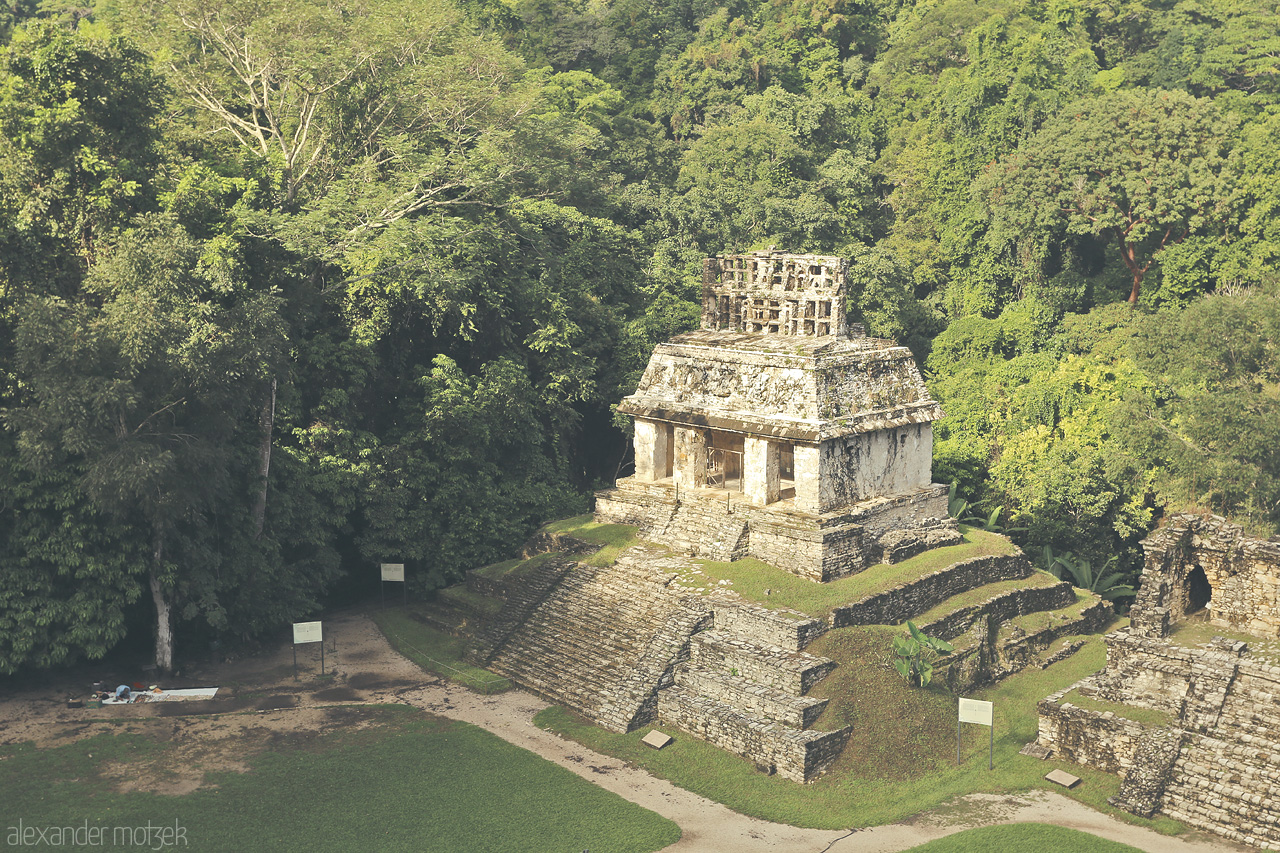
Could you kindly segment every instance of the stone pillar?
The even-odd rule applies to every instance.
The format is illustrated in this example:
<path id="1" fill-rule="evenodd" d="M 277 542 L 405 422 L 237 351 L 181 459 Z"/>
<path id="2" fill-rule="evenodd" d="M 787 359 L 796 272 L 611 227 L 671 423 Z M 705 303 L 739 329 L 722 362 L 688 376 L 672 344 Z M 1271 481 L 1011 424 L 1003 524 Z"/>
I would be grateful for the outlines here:
<path id="1" fill-rule="evenodd" d="M 706 480 L 706 466 L 707 458 L 705 433 L 699 429 L 677 426 L 674 431 L 675 447 L 674 470 L 673 474 L 676 485 L 682 488 L 695 488 L 705 486 Z"/>
<path id="2" fill-rule="evenodd" d="M 669 430 L 667 424 L 637 418 L 634 425 L 635 479 L 650 483 L 668 476 L 667 464 L 670 452 L 669 441 Z"/>
<path id="3" fill-rule="evenodd" d="M 796 509 L 803 512 L 820 513 L 819 475 L 820 467 L 820 449 L 818 445 L 809 445 L 795 444 L 793 452 L 794 463 L 795 505 Z"/>
<path id="4" fill-rule="evenodd" d="M 780 494 L 780 447 L 776 442 L 763 438 L 748 436 L 744 440 L 743 473 L 744 494 L 751 502 L 760 505 L 765 505 L 778 501 Z"/>

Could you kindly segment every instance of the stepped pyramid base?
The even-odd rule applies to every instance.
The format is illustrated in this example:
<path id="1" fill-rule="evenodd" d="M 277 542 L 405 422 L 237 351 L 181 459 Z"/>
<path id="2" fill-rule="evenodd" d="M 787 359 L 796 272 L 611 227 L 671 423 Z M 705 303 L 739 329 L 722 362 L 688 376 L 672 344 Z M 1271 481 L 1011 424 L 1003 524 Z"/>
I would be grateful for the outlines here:
<path id="1" fill-rule="evenodd" d="M 672 683 L 674 666 L 687 657 L 689 636 L 711 622 L 711 612 L 700 596 L 671 594 L 664 588 L 661 570 L 665 554 L 655 549 L 637 546 L 606 570 L 578 564 L 561 573 L 551 560 L 540 576 L 525 581 L 532 586 L 547 586 L 532 608 L 519 599 L 509 600 L 495 623 L 516 623 L 498 642 L 490 641 L 485 663 L 489 668 L 556 703 L 570 706 L 609 730 L 628 731 L 652 720 L 658 688 Z"/>
<path id="2" fill-rule="evenodd" d="M 750 555 L 788 572 L 823 582 L 851 575 L 883 561 L 895 562 L 926 549 L 955 543 L 959 536 L 947 515 L 947 486 L 936 484 L 902 495 L 865 500 L 837 512 L 817 514 L 797 510 L 793 500 L 783 500 L 762 507 L 750 503 L 741 493 L 715 489 L 677 489 L 670 480 L 648 482 L 623 477 L 613 488 L 596 492 L 596 521 L 636 525 L 645 537 L 681 551 L 724 561 Z"/>
<path id="3" fill-rule="evenodd" d="M 1141 636 L 1128 627 L 1107 636 L 1108 668 L 1071 687 L 1084 695 L 1115 703 L 1113 711 L 1096 711 L 1063 701 L 1065 690 L 1040 702 L 1040 729 L 1037 743 L 1059 757 L 1123 775 L 1122 786 L 1111 804 L 1145 817 L 1160 812 L 1193 826 L 1239 842 L 1266 849 L 1280 849 L 1280 700 L 1280 670 L 1267 658 L 1253 658 L 1244 643 L 1218 638 L 1204 647 L 1185 647 L 1170 641 Z M 1123 716 L 1125 706 L 1163 712 L 1169 720 L 1168 726 L 1138 723 Z"/>

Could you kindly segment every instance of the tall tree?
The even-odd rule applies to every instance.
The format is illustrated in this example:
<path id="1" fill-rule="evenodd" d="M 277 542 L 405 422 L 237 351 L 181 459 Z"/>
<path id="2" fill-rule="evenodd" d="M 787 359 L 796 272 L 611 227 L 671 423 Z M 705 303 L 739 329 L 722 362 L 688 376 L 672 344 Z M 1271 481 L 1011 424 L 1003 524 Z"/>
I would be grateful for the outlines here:
<path id="1" fill-rule="evenodd" d="M 1009 246 L 1027 263 L 1042 265 L 1054 243 L 1088 234 L 1113 243 L 1131 277 L 1130 304 L 1137 304 L 1143 280 L 1162 249 L 1196 234 L 1209 233 L 1226 221 L 1231 194 L 1232 164 L 1228 156 L 1235 125 L 1209 102 L 1178 91 L 1135 89 L 1084 99 L 1067 107 L 1014 155 L 992 166 L 979 184 L 989 203 L 992 221 L 988 237 L 996 246 Z"/>
<path id="2" fill-rule="evenodd" d="M 17 335 L 17 375 L 30 392 L 25 404 L 8 412 L 29 468 L 72 465 L 82 469 L 80 485 L 96 504 L 144 527 L 150 540 L 148 582 L 156 612 L 156 663 L 162 670 L 172 669 L 174 623 L 180 618 L 219 610 L 216 576 L 234 533 L 217 527 L 223 504 L 235 504 L 236 457 L 244 429 L 253 425 L 252 399 L 283 339 L 274 295 L 230 292 L 200 270 L 200 246 L 169 218 L 148 218 L 125 235 L 112 255 L 95 266 L 87 283 L 94 300 L 74 303 L 54 297 L 35 297 L 24 305 Z"/>

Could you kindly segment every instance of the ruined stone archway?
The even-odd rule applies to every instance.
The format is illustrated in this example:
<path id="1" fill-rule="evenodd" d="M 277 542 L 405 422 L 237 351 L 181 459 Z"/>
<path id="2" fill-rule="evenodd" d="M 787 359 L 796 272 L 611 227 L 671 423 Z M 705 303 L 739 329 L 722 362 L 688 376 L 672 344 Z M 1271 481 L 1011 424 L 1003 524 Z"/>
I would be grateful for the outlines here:
<path id="1" fill-rule="evenodd" d="M 1201 565 L 1196 565 L 1189 573 L 1186 580 L 1187 602 L 1185 615 L 1190 616 L 1199 613 L 1207 608 L 1212 598 L 1212 588 Z"/>

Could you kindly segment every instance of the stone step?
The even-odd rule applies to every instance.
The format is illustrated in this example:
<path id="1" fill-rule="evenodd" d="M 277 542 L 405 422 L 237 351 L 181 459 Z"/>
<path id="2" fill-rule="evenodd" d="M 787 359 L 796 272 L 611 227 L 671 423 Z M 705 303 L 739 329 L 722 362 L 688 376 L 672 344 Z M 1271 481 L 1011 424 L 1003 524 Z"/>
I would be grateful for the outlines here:
<path id="1" fill-rule="evenodd" d="M 712 602 L 711 607 L 715 613 L 715 629 L 756 643 L 775 646 L 792 651 L 799 651 L 829 629 L 825 621 L 811 618 L 800 612 L 788 609 L 770 609 L 757 605 L 744 602 Z"/>
<path id="2" fill-rule="evenodd" d="M 1233 740 L 1223 740 L 1216 737 L 1198 736 L 1179 758 L 1162 807 L 1166 814 L 1191 825 L 1256 846 L 1280 847 L 1280 752 L 1258 750 Z"/>
<path id="3" fill-rule="evenodd" d="M 1269 719 L 1255 714 L 1246 717 L 1241 714 L 1224 713 L 1220 718 L 1215 733 L 1220 737 L 1225 735 L 1236 741 L 1246 744 L 1255 749 L 1280 754 L 1280 718 Z"/>
<path id="4" fill-rule="evenodd" d="M 661 628 L 661 621 L 637 627 L 637 631 L 631 635 L 610 631 L 593 632 L 589 626 L 577 626 L 561 623 L 523 626 L 516 640 L 509 644 L 494 660 L 500 661 L 509 658 L 536 659 L 547 664 L 568 660 L 574 661 L 623 660 L 637 654 Z"/>
<path id="5" fill-rule="evenodd" d="M 722 510 L 718 501 L 687 500 L 679 503 L 674 512 L 661 527 L 654 530 L 651 535 L 652 539 L 682 550 L 687 550 L 713 560 L 730 561 L 746 556 L 747 532 L 747 520 L 728 509 Z"/>
<path id="6" fill-rule="evenodd" d="M 738 676 L 800 695 L 807 693 L 810 688 L 837 667 L 834 661 L 799 651 L 791 651 L 775 646 L 756 644 L 717 630 L 696 633 L 692 639 L 690 664 L 700 669 Z"/>
<path id="7" fill-rule="evenodd" d="M 990 583 L 1029 577 L 1034 571 L 1024 555 L 1018 555 L 976 557 L 958 562 L 916 579 L 834 609 L 831 618 L 832 628 L 866 624 L 900 624 L 926 612 L 949 598 Z M 884 567 L 881 571 L 897 571 L 896 567 Z"/>
<path id="8" fill-rule="evenodd" d="M 958 606 L 941 616 L 919 625 L 920 629 L 929 635 L 949 640 L 966 632 L 982 617 L 988 616 L 995 620 L 1003 621 L 1032 613 L 1056 610 L 1076 603 L 1075 593 L 1070 582 L 1061 581 L 1056 583 L 1039 586 L 1030 586 L 997 592 L 978 604 Z M 935 606 L 940 609 L 948 606 L 948 600 Z"/>
<path id="9" fill-rule="evenodd" d="M 831 732 L 803 731 L 742 712 L 726 704 L 694 693 L 683 687 L 677 686 L 660 691 L 658 698 L 658 715 L 661 720 L 728 751 L 753 761 L 759 769 L 798 782 L 812 781 L 838 756 L 849 736 L 850 726 Z"/>
<path id="10" fill-rule="evenodd" d="M 814 723 L 828 704 L 828 700 L 795 695 L 770 686 L 726 674 L 683 665 L 675 671 L 675 684 L 691 692 L 723 703 L 744 714 L 776 722 L 796 729 L 807 729 Z"/>

